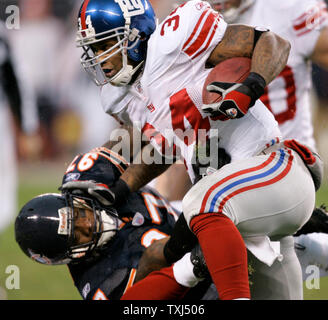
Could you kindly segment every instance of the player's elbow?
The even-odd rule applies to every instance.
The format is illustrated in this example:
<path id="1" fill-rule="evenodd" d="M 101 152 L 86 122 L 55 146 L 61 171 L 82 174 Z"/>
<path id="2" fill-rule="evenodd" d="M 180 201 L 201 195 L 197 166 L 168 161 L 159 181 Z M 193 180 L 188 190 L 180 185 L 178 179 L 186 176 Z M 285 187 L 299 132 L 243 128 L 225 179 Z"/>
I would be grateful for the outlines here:
<path id="1" fill-rule="evenodd" d="M 274 46 L 275 46 L 277 51 L 280 52 L 281 57 L 284 57 L 286 62 L 286 64 L 290 53 L 291 47 L 291 43 L 286 39 L 272 32 L 270 32 Z"/>
<path id="2" fill-rule="evenodd" d="M 284 67 L 287 63 L 291 48 L 291 43 L 286 39 L 273 32 L 270 31 L 263 34 L 261 38 L 262 42 L 262 45 L 267 48 L 272 52 L 273 52 L 276 59 L 281 67 Z"/>
<path id="3" fill-rule="evenodd" d="M 277 37 L 281 47 L 281 49 L 284 53 L 286 57 L 286 63 L 289 56 L 291 49 L 291 44 L 288 40 L 281 37 L 277 35 Z"/>

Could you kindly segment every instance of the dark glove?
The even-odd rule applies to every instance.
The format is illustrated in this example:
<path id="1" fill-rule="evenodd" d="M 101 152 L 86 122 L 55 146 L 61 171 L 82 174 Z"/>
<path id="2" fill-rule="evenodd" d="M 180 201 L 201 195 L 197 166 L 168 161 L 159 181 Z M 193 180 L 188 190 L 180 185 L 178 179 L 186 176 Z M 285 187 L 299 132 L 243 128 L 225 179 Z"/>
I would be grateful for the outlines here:
<path id="1" fill-rule="evenodd" d="M 113 185 L 109 187 L 106 184 L 98 183 L 92 180 L 87 180 L 83 181 L 79 180 L 71 181 L 64 183 L 61 188 L 63 192 L 67 191 L 77 195 L 81 194 L 86 193 L 97 199 L 101 203 L 105 206 L 109 206 L 122 204 L 127 198 L 130 193 L 130 190 L 127 184 L 122 179 L 118 179 Z"/>
<path id="2" fill-rule="evenodd" d="M 224 148 L 219 147 L 219 139 L 216 137 L 212 137 L 206 141 L 206 145 L 198 144 L 195 147 L 194 152 L 192 160 L 192 166 L 195 176 L 194 184 L 198 182 L 206 173 L 208 167 L 218 170 L 227 164 L 231 162 L 231 157 Z"/>
<path id="3" fill-rule="evenodd" d="M 222 100 L 216 103 L 209 104 L 205 104 L 201 107 L 203 111 L 213 117 L 218 116 L 222 114 L 231 119 L 243 117 L 255 103 L 257 99 L 263 96 L 266 83 L 262 76 L 256 73 L 252 72 L 243 83 L 235 83 L 213 82 L 207 86 L 207 90 L 222 95 Z"/>
<path id="4" fill-rule="evenodd" d="M 310 219 L 302 226 L 302 228 L 295 233 L 294 236 L 299 236 L 303 234 L 315 233 L 328 233 L 328 213 L 327 209 L 325 205 L 321 205 L 320 207 L 315 208 Z"/>
<path id="5" fill-rule="evenodd" d="M 198 278 L 210 278 L 210 276 L 205 259 L 199 243 L 191 250 L 190 260 L 193 265 L 193 271 L 194 275 Z"/>

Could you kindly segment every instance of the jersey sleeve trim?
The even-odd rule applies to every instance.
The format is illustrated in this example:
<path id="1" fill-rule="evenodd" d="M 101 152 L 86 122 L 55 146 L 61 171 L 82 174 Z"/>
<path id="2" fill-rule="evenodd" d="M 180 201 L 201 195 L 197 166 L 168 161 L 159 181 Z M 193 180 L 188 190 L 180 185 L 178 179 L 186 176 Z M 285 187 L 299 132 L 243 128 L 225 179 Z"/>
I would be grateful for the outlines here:
<path id="1" fill-rule="evenodd" d="M 95 152 L 99 154 L 104 157 L 117 167 L 121 174 L 125 173 L 124 172 L 128 167 L 129 166 L 129 162 L 127 161 L 121 156 L 117 153 L 104 147 L 99 147 L 91 150 L 91 152 Z"/>
<path id="2" fill-rule="evenodd" d="M 313 6 L 299 17 L 293 20 L 293 28 L 296 33 L 296 36 L 299 37 L 304 35 L 314 30 L 319 30 L 328 23 L 328 13 L 326 4 L 322 0 Z"/>
<path id="3" fill-rule="evenodd" d="M 188 39 L 183 46 L 183 52 L 184 52 L 193 59 L 194 59 L 207 49 L 211 42 L 214 36 L 220 22 L 220 15 L 216 12 L 210 8 L 207 8 L 201 15 L 193 31 Z"/>
<path id="4" fill-rule="evenodd" d="M 127 285 L 126 286 L 122 295 L 124 295 L 127 290 L 131 287 L 132 287 L 132 286 L 134 282 L 137 270 L 134 268 L 132 268 L 130 272 L 130 273 Z"/>

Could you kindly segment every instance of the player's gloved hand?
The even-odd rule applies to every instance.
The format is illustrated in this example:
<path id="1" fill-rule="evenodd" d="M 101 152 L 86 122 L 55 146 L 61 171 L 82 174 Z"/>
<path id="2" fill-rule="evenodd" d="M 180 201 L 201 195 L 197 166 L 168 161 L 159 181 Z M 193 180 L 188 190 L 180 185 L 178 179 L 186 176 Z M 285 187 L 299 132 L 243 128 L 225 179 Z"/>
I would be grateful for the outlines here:
<path id="1" fill-rule="evenodd" d="M 193 268 L 193 272 L 196 277 L 202 279 L 206 278 L 210 278 L 210 276 L 205 259 L 199 243 L 197 243 L 193 249 L 191 251 L 190 260 L 194 267 Z"/>
<path id="2" fill-rule="evenodd" d="M 73 194 L 79 195 L 87 193 L 97 199 L 101 203 L 105 206 L 109 206 L 122 204 L 127 198 L 130 193 L 130 190 L 127 184 L 122 179 L 118 179 L 113 185 L 109 187 L 108 185 L 102 183 L 98 183 L 92 180 L 86 180 L 82 181 L 80 180 L 70 181 L 65 183 L 61 186 L 61 190 L 64 191 L 70 192 Z"/>
<path id="3" fill-rule="evenodd" d="M 258 98 L 259 98 L 264 94 L 264 90 L 266 86 L 266 83 L 262 76 L 256 73 L 252 72 L 243 83 L 236 83 L 214 82 L 210 83 L 206 88 L 210 92 L 218 93 L 222 96 L 222 100 L 216 103 L 208 104 L 204 104 L 201 109 L 207 114 L 214 117 L 218 116 L 222 114 L 231 119 L 244 117 L 243 116 L 247 113 L 249 108 L 253 106 Z"/>

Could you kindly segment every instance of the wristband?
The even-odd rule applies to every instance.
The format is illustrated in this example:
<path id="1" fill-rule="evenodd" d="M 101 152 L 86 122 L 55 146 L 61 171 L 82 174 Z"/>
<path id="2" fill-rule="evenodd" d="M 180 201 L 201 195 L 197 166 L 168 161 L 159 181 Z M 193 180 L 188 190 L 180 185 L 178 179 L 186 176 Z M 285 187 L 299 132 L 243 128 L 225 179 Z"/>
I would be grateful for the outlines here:
<path id="1" fill-rule="evenodd" d="M 243 83 L 243 85 L 247 86 L 251 91 L 253 100 L 256 100 L 261 97 L 264 93 L 266 85 L 266 81 L 265 80 L 260 74 L 253 72 L 251 72 L 248 77 L 247 77 Z"/>

